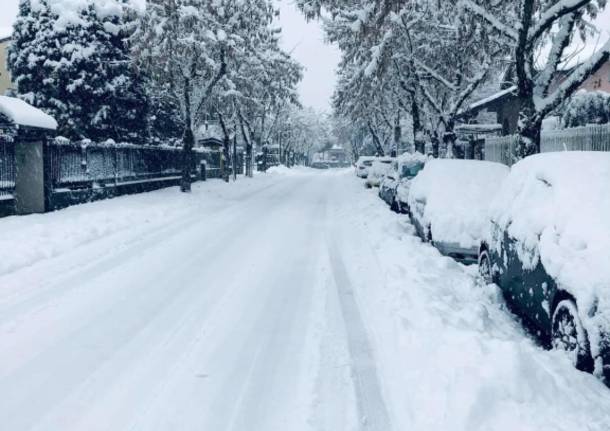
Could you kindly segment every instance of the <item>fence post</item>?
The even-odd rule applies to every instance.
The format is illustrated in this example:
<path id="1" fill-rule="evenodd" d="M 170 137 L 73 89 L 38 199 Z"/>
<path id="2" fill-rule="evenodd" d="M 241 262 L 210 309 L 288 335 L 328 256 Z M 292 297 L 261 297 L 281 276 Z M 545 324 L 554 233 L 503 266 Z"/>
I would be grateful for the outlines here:
<path id="1" fill-rule="evenodd" d="M 48 197 L 50 193 L 50 187 L 48 175 L 45 175 L 45 159 L 46 147 L 44 138 L 34 139 L 29 139 L 23 135 L 16 139 L 15 146 L 16 176 L 15 174 L 15 210 L 17 214 L 22 215 L 37 213 L 44 213 L 48 208 Z"/>

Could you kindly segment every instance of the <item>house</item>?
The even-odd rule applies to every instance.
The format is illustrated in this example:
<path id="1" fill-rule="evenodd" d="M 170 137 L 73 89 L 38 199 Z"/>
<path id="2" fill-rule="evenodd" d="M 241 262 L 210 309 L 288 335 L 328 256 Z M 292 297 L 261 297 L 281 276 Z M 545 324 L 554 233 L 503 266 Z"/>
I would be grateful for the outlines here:
<path id="1" fill-rule="evenodd" d="M 9 31 L 2 31 L 0 28 L 0 95 L 4 95 L 8 89 L 14 89 L 11 79 L 10 75 L 6 67 L 7 61 L 7 55 L 8 47 L 10 43 L 11 39 Z"/>
<path id="2" fill-rule="evenodd" d="M 503 84 L 501 90 L 485 98 L 479 100 L 471 104 L 458 115 L 462 121 L 466 123 L 479 123 L 479 117 L 486 113 L 494 113 L 496 117 L 496 123 L 500 125 L 502 129 L 502 135 L 509 135 L 517 133 L 520 108 L 517 96 L 517 85 Z M 590 77 L 580 86 L 578 91 L 582 90 L 589 91 L 601 91 L 610 93 L 610 61 L 608 61 L 594 74 Z M 564 73 L 562 73 L 550 87 L 551 92 L 565 80 L 569 70 Z M 503 82 L 508 82 L 513 81 L 507 77 Z"/>
<path id="3" fill-rule="evenodd" d="M 209 149 L 213 151 L 222 151 L 224 136 L 220 125 L 217 121 L 207 120 L 195 133 L 195 138 L 197 146 Z"/>
<path id="4" fill-rule="evenodd" d="M 312 166 L 317 165 L 327 167 L 345 167 L 350 166 L 349 158 L 347 153 L 343 147 L 335 144 L 330 148 L 320 152 L 314 154 L 312 160 Z"/>

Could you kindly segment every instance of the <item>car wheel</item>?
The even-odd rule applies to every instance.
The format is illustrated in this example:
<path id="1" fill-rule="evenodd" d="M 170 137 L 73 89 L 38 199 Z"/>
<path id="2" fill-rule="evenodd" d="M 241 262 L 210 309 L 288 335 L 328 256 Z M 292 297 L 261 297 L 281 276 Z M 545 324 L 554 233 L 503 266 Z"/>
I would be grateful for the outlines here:
<path id="1" fill-rule="evenodd" d="M 401 212 L 400 211 L 400 208 L 398 203 L 395 198 L 394 200 L 393 198 L 391 206 L 391 210 L 397 213 Z"/>
<path id="2" fill-rule="evenodd" d="M 591 372 L 593 368 L 593 361 L 591 356 L 588 338 L 587 334 L 578 315 L 576 304 L 570 298 L 559 302 L 553 314 L 552 321 L 552 345 L 554 349 L 564 351 L 576 368 L 583 371 L 587 371 Z"/>
<path id="3" fill-rule="evenodd" d="M 484 284 L 490 284 L 494 283 L 493 278 L 491 260 L 488 251 L 484 249 L 480 252 L 478 262 L 479 271 L 479 275 L 481 279 Z"/>

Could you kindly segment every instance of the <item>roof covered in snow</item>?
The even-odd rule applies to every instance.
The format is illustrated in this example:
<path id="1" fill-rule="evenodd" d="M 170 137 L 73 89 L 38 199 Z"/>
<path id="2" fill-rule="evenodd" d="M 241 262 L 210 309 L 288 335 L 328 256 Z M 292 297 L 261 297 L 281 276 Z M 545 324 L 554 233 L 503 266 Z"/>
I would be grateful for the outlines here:
<path id="1" fill-rule="evenodd" d="M 489 97 L 485 98 L 471 104 L 468 108 L 468 110 L 475 110 L 483 108 L 493 102 L 506 96 L 513 94 L 517 90 L 517 86 L 512 86 L 505 89 L 489 96 Z"/>
<path id="2" fill-rule="evenodd" d="M 4 41 L 11 38 L 13 30 L 12 27 L 6 27 L 0 26 L 0 41 Z"/>
<path id="3" fill-rule="evenodd" d="M 19 99 L 5 96 L 0 96 L 0 113 L 3 114 L 18 126 L 37 128 L 43 129 L 56 130 L 58 125 L 55 119 L 49 115 Z"/>

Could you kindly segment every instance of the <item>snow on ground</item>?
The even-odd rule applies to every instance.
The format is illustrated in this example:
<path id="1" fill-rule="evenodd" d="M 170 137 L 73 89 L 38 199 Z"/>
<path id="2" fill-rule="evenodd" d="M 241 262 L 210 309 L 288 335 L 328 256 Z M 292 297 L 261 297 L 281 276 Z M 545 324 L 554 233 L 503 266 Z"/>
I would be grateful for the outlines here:
<path id="1" fill-rule="evenodd" d="M 476 285 L 473 268 L 464 268 L 417 240 L 404 216 L 395 215 L 347 169 L 340 171 L 298 170 L 271 173 L 228 185 L 217 181 L 197 184 L 189 196 L 171 189 L 75 207 L 50 214 L 0 220 L 0 405 L 1 429 L 12 430 L 328 430 L 606 430 L 610 425 L 610 391 L 593 377 L 574 370 L 560 354 L 543 351 L 530 340 L 503 307 L 495 290 Z"/>

